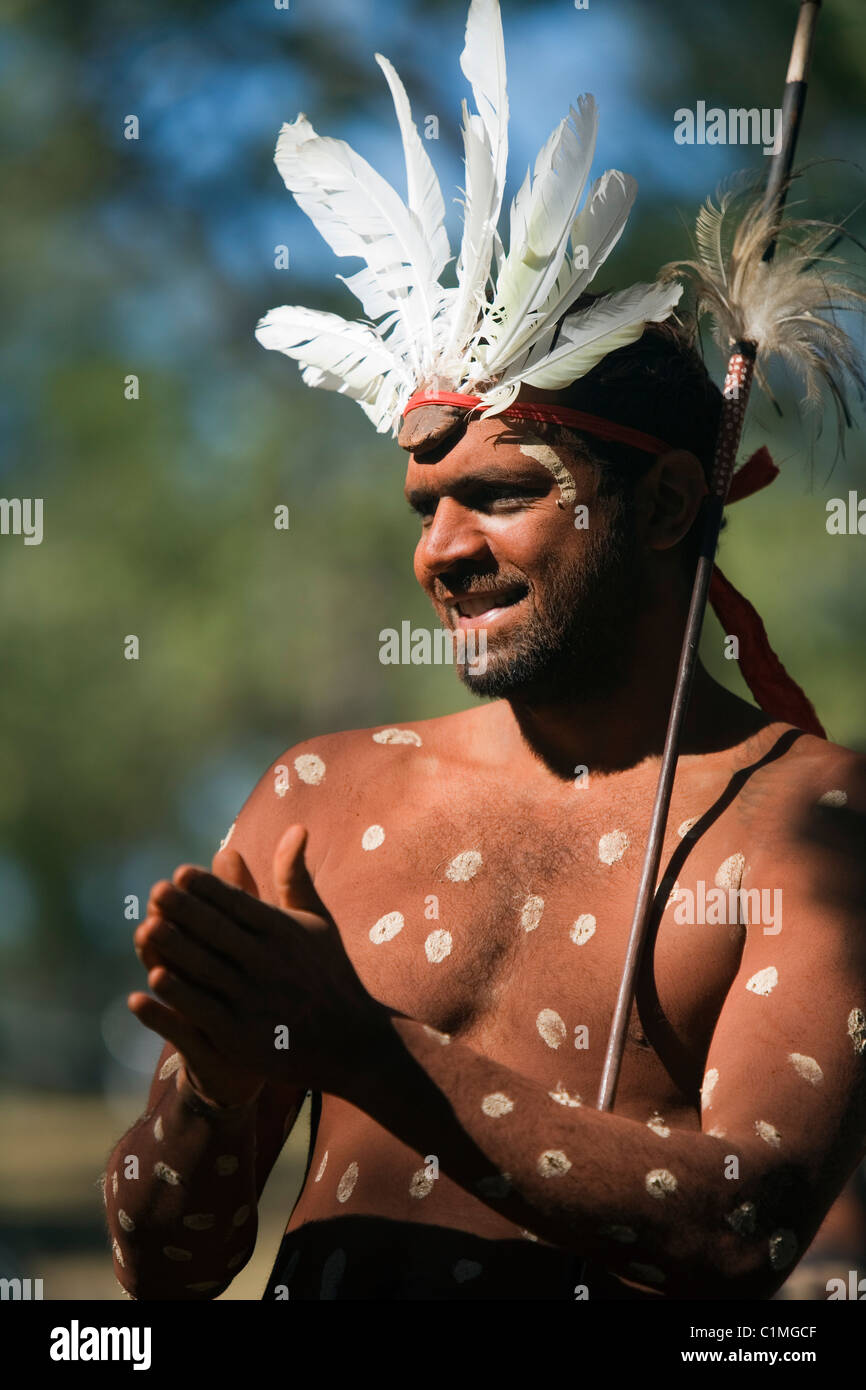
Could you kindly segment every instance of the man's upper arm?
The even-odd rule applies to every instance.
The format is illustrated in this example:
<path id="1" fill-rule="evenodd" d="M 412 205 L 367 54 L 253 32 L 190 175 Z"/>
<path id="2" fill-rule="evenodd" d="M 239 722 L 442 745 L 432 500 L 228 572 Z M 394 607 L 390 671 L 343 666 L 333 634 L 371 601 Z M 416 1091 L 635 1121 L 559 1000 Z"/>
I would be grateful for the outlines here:
<path id="1" fill-rule="evenodd" d="M 866 1150 L 866 932 L 863 896 L 857 886 L 862 876 L 863 848 L 832 851 L 807 832 L 798 812 L 791 812 L 746 866 L 741 888 L 762 890 L 781 893 L 781 921 L 750 921 L 740 968 L 724 1004 L 708 1052 L 702 1094 L 702 1130 L 725 1141 L 719 1145 L 721 1181 L 730 1188 L 729 1224 L 747 1240 L 762 1242 L 777 1270 L 789 1268 L 806 1249 L 823 1217 Z M 862 832 L 864 818 L 852 808 L 848 813 Z"/>

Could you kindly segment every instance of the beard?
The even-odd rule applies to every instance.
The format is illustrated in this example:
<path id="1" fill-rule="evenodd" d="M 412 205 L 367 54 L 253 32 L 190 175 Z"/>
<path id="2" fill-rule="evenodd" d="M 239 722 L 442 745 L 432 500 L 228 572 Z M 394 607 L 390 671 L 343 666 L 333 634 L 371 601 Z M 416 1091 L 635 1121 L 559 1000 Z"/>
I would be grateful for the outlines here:
<path id="1" fill-rule="evenodd" d="M 611 694 L 628 679 L 634 650 L 641 589 L 641 568 L 632 508 L 623 500 L 603 535 L 593 535 L 584 554 L 565 563 L 553 554 L 540 565 L 533 580 L 518 572 L 462 573 L 459 588 L 478 593 L 509 583 L 529 589 L 529 616 L 519 629 L 492 637 L 488 632 L 486 670 L 460 663 L 458 677 L 474 695 L 490 698 L 516 698 L 533 706 L 594 701 Z"/>

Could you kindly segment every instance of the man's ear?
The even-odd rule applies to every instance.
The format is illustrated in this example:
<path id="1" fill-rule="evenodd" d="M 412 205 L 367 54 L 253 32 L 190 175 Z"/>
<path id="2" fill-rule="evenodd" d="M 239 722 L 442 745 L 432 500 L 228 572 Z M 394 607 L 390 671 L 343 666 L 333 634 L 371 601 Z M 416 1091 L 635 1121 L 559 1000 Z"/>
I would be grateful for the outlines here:
<path id="1" fill-rule="evenodd" d="M 638 511 L 646 542 L 651 549 L 665 550 L 675 546 L 691 528 L 708 488 L 703 468 L 696 456 L 687 450 L 678 449 L 659 456 L 645 475 L 641 478 L 638 488 Z"/>

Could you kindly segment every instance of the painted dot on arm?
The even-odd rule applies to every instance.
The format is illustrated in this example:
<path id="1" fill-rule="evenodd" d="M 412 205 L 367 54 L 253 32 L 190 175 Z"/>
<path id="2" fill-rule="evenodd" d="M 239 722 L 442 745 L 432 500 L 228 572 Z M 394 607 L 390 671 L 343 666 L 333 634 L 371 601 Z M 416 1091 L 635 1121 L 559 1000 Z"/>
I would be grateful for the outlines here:
<path id="1" fill-rule="evenodd" d="M 322 1158 L 315 1176 L 314 1181 L 317 1183 L 321 1181 L 324 1175 L 328 1161 L 328 1150 L 326 1150 Z"/>
<path id="2" fill-rule="evenodd" d="M 159 1161 L 154 1166 L 153 1171 L 154 1175 L 158 1180 L 163 1181 L 169 1185 L 175 1186 L 180 1184 L 181 1180 L 180 1174 L 166 1163 Z"/>
<path id="3" fill-rule="evenodd" d="M 160 1080 L 166 1080 L 176 1072 L 181 1065 L 182 1060 L 179 1052 L 175 1052 L 168 1057 L 162 1065 L 158 1074 Z"/>
<path id="4" fill-rule="evenodd" d="M 412 1175 L 409 1186 L 409 1194 L 411 1198 L 419 1200 L 426 1198 L 433 1189 L 434 1181 L 427 1173 L 425 1168 L 421 1168 Z"/>
<path id="5" fill-rule="evenodd" d="M 202 1231 L 212 1229 L 215 1223 L 215 1214 L 207 1213 L 193 1213 L 183 1217 L 183 1223 L 188 1229 Z"/>
<path id="6" fill-rule="evenodd" d="M 778 1130 L 770 1123 L 764 1120 L 755 1120 L 755 1127 L 756 1133 L 770 1146 L 778 1148 L 781 1143 L 781 1136 Z"/>
<path id="7" fill-rule="evenodd" d="M 819 799 L 818 804 L 823 806 L 840 807 L 845 806 L 848 800 L 847 793 L 839 788 L 825 792 Z"/>
<path id="8" fill-rule="evenodd" d="M 719 1071 L 715 1068 L 711 1068 L 705 1073 L 701 1090 L 701 1105 L 703 1111 L 711 1108 L 712 1103 L 712 1094 L 719 1079 Z"/>
<path id="9" fill-rule="evenodd" d="M 579 1108 L 582 1104 L 582 1100 L 579 1094 L 570 1094 L 561 1081 L 557 1083 L 556 1088 L 548 1093 L 549 1097 L 557 1103 L 568 1108 Z"/>
<path id="10" fill-rule="evenodd" d="M 183 1248 L 172 1246 L 165 1246 L 162 1253 L 169 1259 L 176 1262 L 185 1262 L 192 1259 L 192 1252 Z"/>
<path id="11" fill-rule="evenodd" d="M 658 1112 L 654 1112 L 652 1116 L 647 1120 L 646 1124 L 657 1136 L 664 1138 L 668 1138 L 671 1132 L 669 1127 L 665 1123 L 663 1118 Z"/>
<path id="12" fill-rule="evenodd" d="M 419 735 L 411 730 L 400 729 L 391 727 L 381 730 L 372 735 L 373 741 L 381 745 L 401 744 L 421 746 L 422 741 Z"/>
<path id="13" fill-rule="evenodd" d="M 568 1172 L 572 1166 L 571 1162 L 562 1150 L 547 1150 L 540 1155 L 537 1161 L 537 1169 L 540 1175 L 545 1178 L 551 1178 L 561 1176 Z"/>
<path id="14" fill-rule="evenodd" d="M 316 754 L 310 753 L 297 756 L 294 761 L 295 768 L 301 781 L 308 785 L 319 785 L 325 777 L 326 766 L 323 760 Z"/>
<path id="15" fill-rule="evenodd" d="M 495 1092 L 485 1096 L 481 1102 L 481 1109 L 486 1116 L 493 1118 L 504 1116 L 514 1110 L 514 1103 L 508 1096 L 501 1092 Z"/>
<path id="16" fill-rule="evenodd" d="M 791 1264 L 797 1252 L 797 1242 L 793 1231 L 782 1229 L 771 1235 L 769 1242 L 769 1251 L 770 1263 L 774 1269 L 783 1269 Z"/>
<path id="17" fill-rule="evenodd" d="M 157 1116 L 153 1124 L 153 1133 L 156 1140 L 161 1142 L 164 1138 L 164 1124 L 161 1116 Z"/>
<path id="18" fill-rule="evenodd" d="M 119 1209 L 117 1214 L 119 1223 L 123 1230 L 127 1232 L 131 1232 L 135 1229 L 135 1225 L 134 1221 L 123 1209 Z"/>
<path id="19" fill-rule="evenodd" d="M 340 1180 L 337 1189 L 336 1195 L 339 1202 L 344 1203 L 349 1200 L 355 1188 L 359 1175 L 359 1167 L 357 1162 L 353 1162 L 347 1167 Z"/>
<path id="20" fill-rule="evenodd" d="M 667 1169 L 652 1169 L 645 1175 L 645 1187 L 649 1195 L 657 1199 L 662 1199 L 675 1193 L 678 1187 L 677 1178 Z"/>
<path id="21" fill-rule="evenodd" d="M 792 1053 L 787 1055 L 789 1061 L 800 1076 L 814 1086 L 820 1085 L 824 1078 L 823 1070 L 815 1059 L 807 1055 L 796 1053 Z"/>
<path id="22" fill-rule="evenodd" d="M 362 836 L 362 848 L 366 851 L 371 851 L 381 846 L 385 838 L 385 831 L 381 825 L 375 824 L 368 827 L 364 832 Z"/>
<path id="23" fill-rule="evenodd" d="M 746 983 L 746 990 L 760 996 L 768 996 L 778 984 L 778 972 L 775 966 L 768 966 L 754 974 Z"/>
<path id="24" fill-rule="evenodd" d="M 682 822 L 678 829 L 677 833 L 680 838 L 684 838 L 690 835 L 690 834 L 698 822 L 699 817 L 695 816 Z"/>
<path id="25" fill-rule="evenodd" d="M 747 1201 L 739 1205 L 731 1212 L 725 1216 L 726 1223 L 738 1234 L 745 1236 L 753 1235 L 756 1229 L 756 1220 L 757 1210 L 755 1204 Z"/>

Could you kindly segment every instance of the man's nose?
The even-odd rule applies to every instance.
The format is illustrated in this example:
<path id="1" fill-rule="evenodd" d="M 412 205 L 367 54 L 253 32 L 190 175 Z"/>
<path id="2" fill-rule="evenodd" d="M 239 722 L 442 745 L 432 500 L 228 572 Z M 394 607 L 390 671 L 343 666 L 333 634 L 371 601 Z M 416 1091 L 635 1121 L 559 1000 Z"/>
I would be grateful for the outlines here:
<path id="1" fill-rule="evenodd" d="M 454 499 L 446 497 L 439 499 L 430 525 L 423 531 L 415 557 L 429 572 L 438 573 L 448 569 L 461 561 L 474 560 L 487 551 L 487 542 L 476 515 Z"/>

